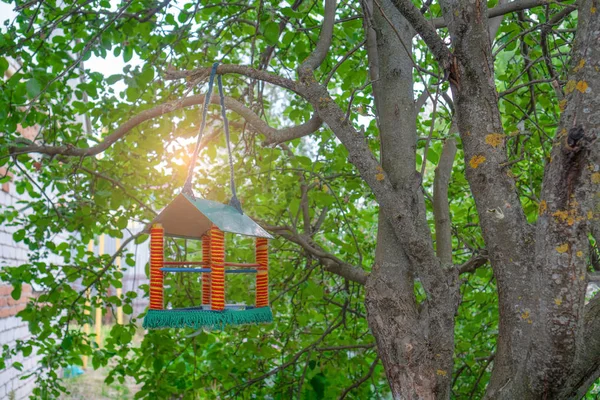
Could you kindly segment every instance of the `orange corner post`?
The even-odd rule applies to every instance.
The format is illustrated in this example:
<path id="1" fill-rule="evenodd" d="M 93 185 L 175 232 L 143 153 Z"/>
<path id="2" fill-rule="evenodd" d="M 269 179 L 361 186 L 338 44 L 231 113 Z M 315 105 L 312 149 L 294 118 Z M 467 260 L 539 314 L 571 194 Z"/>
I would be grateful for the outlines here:
<path id="1" fill-rule="evenodd" d="M 162 310 L 164 305 L 163 302 L 163 273 L 160 269 L 163 267 L 164 259 L 164 230 L 161 224 L 153 224 L 150 230 L 150 310 Z"/>
<path id="2" fill-rule="evenodd" d="M 224 233 L 214 225 L 210 229 L 211 265 L 210 281 L 211 283 L 211 309 L 221 311 L 225 309 L 225 292 L 224 288 L 225 282 L 225 271 L 224 267 L 225 259 L 225 252 Z"/>
<path id="3" fill-rule="evenodd" d="M 260 265 L 257 267 L 256 284 L 256 308 L 269 306 L 268 285 L 268 238 L 260 238 L 256 238 L 256 263 Z"/>
<path id="4" fill-rule="evenodd" d="M 203 267 L 210 269 L 212 264 L 211 259 L 211 233 L 209 232 L 202 237 L 202 261 L 204 262 Z M 207 272 L 202 274 L 202 305 L 211 305 L 211 272 Z"/>

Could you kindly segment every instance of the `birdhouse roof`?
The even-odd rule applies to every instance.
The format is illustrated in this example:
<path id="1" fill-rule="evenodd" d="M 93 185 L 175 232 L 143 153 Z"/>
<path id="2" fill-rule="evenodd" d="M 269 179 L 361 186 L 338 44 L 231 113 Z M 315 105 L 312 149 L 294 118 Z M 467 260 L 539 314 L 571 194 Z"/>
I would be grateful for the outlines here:
<path id="1" fill-rule="evenodd" d="M 163 227 L 166 236 L 200 239 L 203 235 L 209 231 L 212 225 L 216 225 L 221 231 L 249 236 L 271 238 L 273 237 L 254 221 L 231 206 L 213 201 L 202 199 L 197 199 L 187 194 L 179 194 L 151 223 L 146 229 L 147 231 L 152 224 L 160 223 Z"/>

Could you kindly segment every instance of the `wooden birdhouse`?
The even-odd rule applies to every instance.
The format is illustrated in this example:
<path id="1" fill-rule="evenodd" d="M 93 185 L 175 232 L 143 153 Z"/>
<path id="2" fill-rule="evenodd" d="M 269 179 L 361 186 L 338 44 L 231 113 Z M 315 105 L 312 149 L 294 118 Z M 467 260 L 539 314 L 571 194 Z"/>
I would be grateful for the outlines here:
<path id="1" fill-rule="evenodd" d="M 208 200 L 194 198 L 191 194 L 181 193 L 148 225 L 147 230 L 150 234 L 150 306 L 143 323 L 144 328 L 153 328 L 190 327 L 195 328 L 222 329 L 225 325 L 267 322 L 272 321 L 272 314 L 269 306 L 268 287 L 268 239 L 273 237 L 250 218 L 232 206 Z M 165 309 L 163 297 L 163 277 L 169 273 L 201 274 L 202 304 L 197 306 L 179 309 Z M 240 273 L 256 275 L 255 305 L 227 305 L 225 299 L 226 275 Z M 164 236 L 202 240 L 202 261 L 169 261 L 164 259 Z M 241 235 L 255 237 L 255 261 L 250 263 L 234 263 L 225 261 L 225 232 Z"/>

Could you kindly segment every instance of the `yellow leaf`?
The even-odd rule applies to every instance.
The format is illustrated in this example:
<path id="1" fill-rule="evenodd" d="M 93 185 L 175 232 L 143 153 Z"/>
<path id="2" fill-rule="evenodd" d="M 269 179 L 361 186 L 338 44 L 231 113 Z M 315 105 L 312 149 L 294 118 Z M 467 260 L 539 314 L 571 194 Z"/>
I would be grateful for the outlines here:
<path id="1" fill-rule="evenodd" d="M 577 83 L 573 80 L 569 80 L 565 86 L 565 88 L 564 89 L 566 94 L 568 94 L 574 91 L 576 87 Z"/>
<path id="2" fill-rule="evenodd" d="M 585 65 L 586 62 L 585 59 L 581 59 L 577 66 L 573 69 L 573 72 L 577 72 L 582 69 Z"/>
<path id="3" fill-rule="evenodd" d="M 600 184 L 600 172 L 596 172 L 591 175 L 592 182 L 595 184 Z"/>
<path id="4" fill-rule="evenodd" d="M 588 83 L 582 80 L 578 82 L 576 86 L 576 89 L 582 93 L 585 93 L 588 88 Z"/>
<path id="5" fill-rule="evenodd" d="M 485 142 L 490 145 L 494 147 L 497 147 L 503 143 L 504 139 L 504 135 L 499 133 L 491 133 L 493 134 L 488 134 L 485 138 Z"/>
<path id="6" fill-rule="evenodd" d="M 437 375 L 444 376 L 448 375 L 447 374 L 447 371 L 439 369 L 437 371 Z"/>
<path id="7" fill-rule="evenodd" d="M 554 301 L 556 305 L 560 306 L 562 304 L 562 300 L 558 298 L 557 297 Z"/>
<path id="8" fill-rule="evenodd" d="M 563 211 L 559 210 L 552 214 L 557 220 L 561 220 L 563 222 L 567 220 L 569 216 L 567 212 L 568 211 Z"/>
<path id="9" fill-rule="evenodd" d="M 477 155 L 472 157 L 469 163 L 471 167 L 471 168 L 475 169 L 487 159 L 482 155 Z"/>
<path id="10" fill-rule="evenodd" d="M 546 212 L 547 208 L 547 202 L 544 200 L 542 200 L 539 205 L 539 210 L 538 214 L 541 216 L 542 215 Z"/>
<path id="11" fill-rule="evenodd" d="M 558 103 L 560 111 L 563 112 L 565 111 L 567 104 L 567 99 L 563 99 Z"/>
<path id="12" fill-rule="evenodd" d="M 385 177 L 383 173 L 380 173 L 376 174 L 376 178 L 379 182 L 380 181 L 384 180 Z"/>
<path id="13" fill-rule="evenodd" d="M 556 251 L 561 254 L 567 252 L 569 248 L 569 247 L 568 243 L 563 243 L 565 244 L 559 245 L 560 246 L 556 247 Z"/>

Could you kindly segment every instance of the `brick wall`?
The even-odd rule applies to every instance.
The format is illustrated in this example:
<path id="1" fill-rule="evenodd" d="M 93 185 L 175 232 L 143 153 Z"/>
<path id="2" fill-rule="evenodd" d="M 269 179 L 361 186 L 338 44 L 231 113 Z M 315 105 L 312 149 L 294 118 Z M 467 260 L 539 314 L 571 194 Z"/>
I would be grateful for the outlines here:
<path id="1" fill-rule="evenodd" d="M 30 337 L 27 324 L 15 315 L 24 308 L 28 300 L 32 295 L 32 287 L 28 285 L 23 285 L 21 299 L 15 300 L 11 297 L 12 287 L 0 283 L 0 352 L 3 345 L 7 345 L 11 348 L 15 346 L 17 340 L 26 340 Z M 29 398 L 35 385 L 35 378 L 31 377 L 22 381 L 20 377 L 26 375 L 36 367 L 38 357 L 34 353 L 25 359 L 20 355 L 6 362 L 6 368 L 0 371 L 0 400 L 9 399 L 21 400 Z M 136 265 L 132 267 L 127 266 L 123 259 L 123 293 L 132 290 L 138 292 L 138 297 L 134 300 L 133 307 L 135 316 L 147 307 L 148 301 L 139 289 L 139 285 L 148 283 L 148 279 L 145 273 L 145 266 L 148 260 L 148 242 L 138 245 L 130 242 L 126 251 L 135 254 Z M 4 225 L 0 225 L 0 269 L 4 266 L 13 266 L 28 262 L 28 248 L 22 244 L 15 243 L 11 235 L 19 228 Z M 17 195 L 13 181 L 0 185 L 0 208 L 11 205 L 17 206 L 17 200 L 28 200 L 28 195 Z M 105 253 L 113 254 L 116 249 L 115 239 L 105 237 Z M 136 233 L 144 227 L 139 224 L 134 224 L 124 231 L 124 241 L 131 232 Z M 22 372 L 12 367 L 12 362 L 20 362 L 23 366 Z M 47 261 L 60 264 L 60 259 L 53 257 Z M 0 167 L 0 177 L 7 172 Z M 132 316 L 125 316 L 126 323 Z M 98 254 L 97 244 L 93 251 Z"/>
<path id="2" fill-rule="evenodd" d="M 11 297 L 12 287 L 0 284 L 0 347 L 6 345 L 13 348 L 17 340 L 25 340 L 29 338 L 28 324 L 22 322 L 20 318 L 16 317 L 17 313 L 24 308 L 27 301 L 32 294 L 32 288 L 28 285 L 23 285 L 21 299 L 15 300 Z M 20 377 L 33 370 L 37 363 L 37 357 L 33 354 L 25 359 L 20 355 L 7 361 L 7 368 L 0 370 L 0 399 L 12 399 L 18 400 L 28 398 L 34 387 L 34 377 L 22 381 Z M 0 225 L 0 267 L 7 265 L 18 265 L 28 261 L 28 250 L 24 245 L 13 242 L 12 235 L 17 228 L 4 225 Z M 11 181 L 0 186 L 0 205 L 16 205 L 16 201 L 24 196 L 18 196 Z M 11 366 L 14 361 L 23 364 L 23 370 L 19 371 Z M 0 171 L 1 175 L 5 175 L 3 171 Z"/>
<path id="3" fill-rule="evenodd" d="M 7 286 L 0 286 L 0 344 L 14 347 L 17 339 L 25 339 L 29 337 L 29 333 L 27 325 L 22 322 L 21 319 L 16 317 L 16 313 L 24 308 L 28 297 L 31 296 L 31 287 L 27 285 L 23 287 L 21 300 L 14 301 L 10 295 L 13 287 Z M 20 378 L 25 372 L 33 370 L 37 363 L 36 356 L 32 356 L 25 358 L 21 355 L 15 356 L 7 364 L 7 368 L 0 371 L 0 399 L 25 399 L 29 397 L 34 386 L 34 376 L 22 381 Z M 23 371 L 20 371 L 10 366 L 12 362 L 20 362 L 23 366 Z"/>
<path id="4" fill-rule="evenodd" d="M 27 325 L 20 320 L 16 315 L 25 305 L 32 294 L 32 288 L 28 285 L 23 285 L 21 298 L 17 301 L 11 298 L 12 287 L 0 284 L 0 352 L 4 344 L 14 348 L 17 340 L 26 340 L 30 337 Z M 34 350 L 31 356 L 24 359 L 22 354 L 6 362 L 7 368 L 0 370 L 0 400 L 9 399 L 19 400 L 29 398 L 35 385 L 34 377 L 21 381 L 20 377 L 26 375 L 36 367 L 38 359 Z M 130 243 L 126 250 L 136 254 L 136 263 L 135 267 L 128 267 L 123 261 L 123 292 L 133 290 L 139 293 L 133 304 L 135 316 L 148 306 L 148 300 L 144 298 L 139 288 L 139 284 L 148 284 L 148 278 L 145 274 L 145 265 L 148 260 L 148 243 L 137 245 Z M 0 270 L 4 266 L 13 266 L 28 262 L 28 250 L 26 246 L 14 242 L 12 235 L 18 228 L 0 225 Z M 4 206 L 17 206 L 17 200 L 29 200 L 28 195 L 19 196 L 16 192 L 13 181 L 0 184 L 0 209 Z M 16 129 L 23 137 L 33 140 L 38 135 L 38 126 L 25 128 L 20 126 Z M 19 66 L 14 60 L 8 59 L 10 67 L 5 73 L 4 78 L 8 78 Z M 113 239 L 107 239 L 107 247 L 104 251 L 112 253 L 117 249 Z M 80 122 L 90 131 L 90 121 L 83 116 L 75 116 L 76 120 Z M 19 371 L 11 366 L 14 361 L 23 364 L 23 370 Z M 7 175 L 12 178 L 12 174 L 0 166 L 0 177 Z M 129 228 L 134 233 L 142 229 L 141 225 L 135 224 Z M 58 257 L 51 257 L 47 262 L 60 263 Z M 70 81 L 73 85 L 78 84 L 80 80 Z M 129 233 L 125 229 L 125 240 Z"/>

